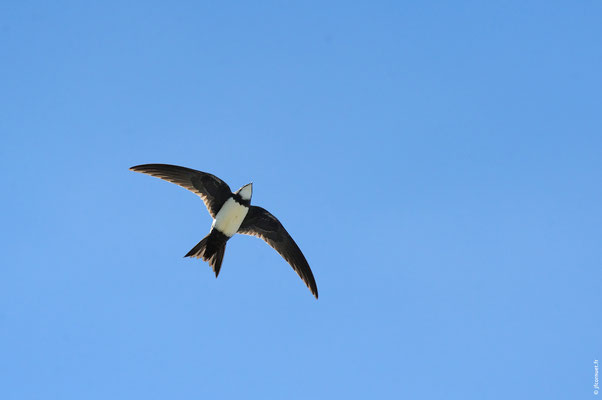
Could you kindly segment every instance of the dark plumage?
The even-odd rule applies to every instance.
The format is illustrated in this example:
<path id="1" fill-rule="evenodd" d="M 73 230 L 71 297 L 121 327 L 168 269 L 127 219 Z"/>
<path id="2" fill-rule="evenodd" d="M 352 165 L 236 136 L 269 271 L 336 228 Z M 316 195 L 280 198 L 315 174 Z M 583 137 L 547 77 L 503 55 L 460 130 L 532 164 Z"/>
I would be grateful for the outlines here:
<path id="1" fill-rule="evenodd" d="M 210 233 L 188 252 L 185 257 L 197 257 L 209 262 L 217 277 L 222 264 L 227 241 L 236 233 L 255 236 L 263 240 L 278 252 L 293 268 L 309 288 L 314 296 L 318 299 L 318 291 L 313 274 L 305 257 L 295 242 L 278 219 L 266 210 L 260 207 L 250 205 L 252 190 L 252 184 L 245 185 L 233 194 L 228 185 L 217 177 L 211 174 L 183 167 L 164 164 L 146 164 L 132 167 L 130 170 L 151 175 L 179 185 L 195 193 L 201 197 L 214 221 Z"/>

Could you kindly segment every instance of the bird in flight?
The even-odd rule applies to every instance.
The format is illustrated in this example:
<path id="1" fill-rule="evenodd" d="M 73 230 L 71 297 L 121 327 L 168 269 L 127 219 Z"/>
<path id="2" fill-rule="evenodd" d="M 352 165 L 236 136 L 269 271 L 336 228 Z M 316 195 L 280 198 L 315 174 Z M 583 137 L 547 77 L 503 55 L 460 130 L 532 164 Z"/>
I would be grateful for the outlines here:
<path id="1" fill-rule="evenodd" d="M 188 252 L 185 257 L 201 258 L 209 263 L 215 273 L 216 279 L 219 274 L 223 259 L 227 241 L 237 233 L 254 236 L 263 240 L 281 255 L 292 267 L 317 299 L 318 292 L 314 277 L 307 261 L 298 246 L 277 218 L 263 208 L 250 205 L 252 194 L 252 183 L 243 186 L 233 193 L 228 185 L 219 178 L 211 174 L 179 166 L 164 164 L 146 164 L 131 167 L 130 170 L 150 175 L 176 184 L 198 195 L 203 201 L 213 219 L 210 233 Z"/>

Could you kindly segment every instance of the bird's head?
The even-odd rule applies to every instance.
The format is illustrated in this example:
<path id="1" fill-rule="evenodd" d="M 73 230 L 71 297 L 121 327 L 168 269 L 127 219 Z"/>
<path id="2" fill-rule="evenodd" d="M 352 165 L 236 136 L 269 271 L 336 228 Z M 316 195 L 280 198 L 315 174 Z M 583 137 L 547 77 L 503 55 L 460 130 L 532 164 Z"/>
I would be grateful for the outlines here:
<path id="1" fill-rule="evenodd" d="M 252 189 L 253 185 L 254 184 L 250 183 L 249 184 L 242 186 L 235 194 L 239 195 L 244 201 L 250 201 L 252 196 Z"/>

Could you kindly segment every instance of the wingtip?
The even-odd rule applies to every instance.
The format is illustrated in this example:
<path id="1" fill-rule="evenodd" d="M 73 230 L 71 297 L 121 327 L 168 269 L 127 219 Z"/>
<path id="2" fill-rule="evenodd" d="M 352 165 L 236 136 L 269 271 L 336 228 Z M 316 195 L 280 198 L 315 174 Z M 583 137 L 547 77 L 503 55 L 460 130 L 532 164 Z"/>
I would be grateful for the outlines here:
<path id="1" fill-rule="evenodd" d="M 318 297 L 318 289 L 312 274 L 310 279 L 306 282 L 306 285 L 312 294 L 316 299 L 317 301 Z M 307 278 L 303 278 L 304 282 L 306 279 Z"/>
<path id="2" fill-rule="evenodd" d="M 136 165 L 129 168 L 129 170 L 137 172 L 145 172 L 146 169 L 155 167 L 164 165 L 162 164 L 139 164 L 141 165 Z"/>

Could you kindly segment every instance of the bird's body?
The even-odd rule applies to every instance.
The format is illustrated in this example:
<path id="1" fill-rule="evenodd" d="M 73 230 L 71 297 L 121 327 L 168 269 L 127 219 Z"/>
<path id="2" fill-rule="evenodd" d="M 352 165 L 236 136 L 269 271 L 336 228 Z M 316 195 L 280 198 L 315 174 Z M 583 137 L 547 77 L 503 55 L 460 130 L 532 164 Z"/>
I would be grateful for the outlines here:
<path id="1" fill-rule="evenodd" d="M 218 230 L 227 236 L 232 237 L 238 230 L 249 210 L 249 206 L 239 203 L 232 197 L 226 201 L 216 216 L 212 225 L 212 228 Z"/>
<path id="2" fill-rule="evenodd" d="M 236 192 L 232 193 L 228 185 L 216 176 L 203 172 L 177 166 L 164 164 L 146 164 L 130 168 L 131 170 L 151 175 L 177 184 L 199 195 L 203 200 L 209 212 L 213 218 L 210 233 L 188 252 L 185 257 L 197 257 L 209 262 L 217 277 L 221 268 L 227 241 L 237 233 L 255 236 L 261 238 L 279 253 L 293 268 L 309 288 L 316 298 L 318 297 L 317 287 L 311 270 L 301 251 L 292 238 L 277 219 L 271 213 L 260 207 L 250 205 L 252 194 L 252 183 L 243 186 Z"/>

